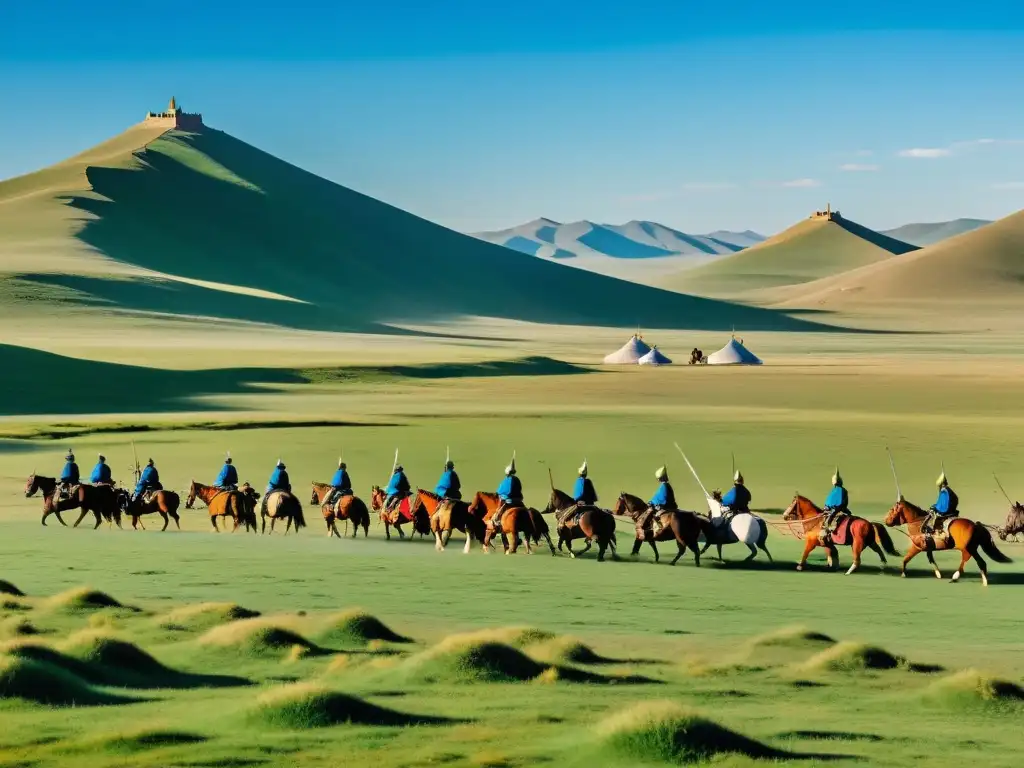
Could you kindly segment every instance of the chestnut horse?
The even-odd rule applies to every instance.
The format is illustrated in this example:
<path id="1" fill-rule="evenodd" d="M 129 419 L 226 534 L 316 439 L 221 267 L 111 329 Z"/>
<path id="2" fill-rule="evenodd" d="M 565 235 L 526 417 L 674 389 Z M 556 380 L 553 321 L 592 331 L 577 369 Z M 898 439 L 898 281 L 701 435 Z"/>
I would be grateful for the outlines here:
<path id="1" fill-rule="evenodd" d="M 163 519 L 163 526 L 160 531 L 166 531 L 169 525 L 170 518 L 175 521 L 176 526 L 180 531 L 180 519 L 177 511 L 180 504 L 180 498 L 178 494 L 172 491 L 162 489 L 133 501 L 130 493 L 123 488 L 116 491 L 120 510 L 127 516 L 132 517 L 132 530 L 137 530 L 141 516 L 156 513 L 160 514 Z"/>
<path id="2" fill-rule="evenodd" d="M 208 486 L 192 480 L 185 504 L 185 509 L 192 509 L 197 498 L 207 506 L 211 522 L 215 531 L 219 532 L 217 517 L 231 517 L 233 521 L 232 532 L 236 531 L 240 525 L 244 525 L 246 529 L 256 533 L 257 529 L 254 504 L 253 500 L 244 492 L 240 490 L 227 491 L 213 486 Z"/>
<path id="3" fill-rule="evenodd" d="M 1024 532 L 1024 505 L 1018 502 L 1011 504 L 1004 527 L 997 529 L 997 533 L 1000 538 L 1005 541 L 1009 540 L 1016 541 L 1019 535 Z"/>
<path id="4" fill-rule="evenodd" d="M 637 556 L 645 540 L 655 552 L 655 563 L 661 559 L 655 542 L 674 540 L 677 544 L 677 554 L 670 564 L 675 565 L 688 548 L 693 552 L 696 567 L 700 566 L 700 552 L 699 540 L 701 535 L 709 538 L 711 524 L 708 519 L 691 511 L 677 510 L 662 512 L 657 516 L 663 527 L 656 535 L 653 530 L 653 517 L 647 520 L 646 515 L 650 505 L 637 496 L 622 492 L 618 498 L 611 514 L 630 517 L 635 525 L 635 539 L 631 553 L 633 557 Z"/>
<path id="5" fill-rule="evenodd" d="M 267 534 L 267 518 L 271 520 L 269 533 L 273 534 L 276 521 L 280 519 L 286 519 L 285 536 L 293 525 L 296 532 L 306 525 L 300 499 L 289 491 L 281 490 L 275 490 L 269 492 L 261 505 L 261 533 Z"/>
<path id="6" fill-rule="evenodd" d="M 485 536 L 485 526 L 483 521 L 469 514 L 469 505 L 465 501 L 445 499 L 429 491 L 419 489 L 413 494 L 412 513 L 414 518 L 422 512 L 429 517 L 430 528 L 435 538 L 435 550 L 444 552 L 454 529 L 465 533 L 466 541 L 463 551 L 465 554 L 469 554 L 473 538 L 483 543 Z"/>
<path id="7" fill-rule="evenodd" d="M 803 571 L 809 555 L 818 546 L 826 548 L 828 552 L 827 563 L 829 568 L 839 564 L 837 545 L 830 540 L 827 544 L 822 542 L 820 538 L 822 524 L 824 519 L 824 511 L 816 506 L 812 501 L 798 494 L 783 515 L 783 520 L 788 522 L 802 521 L 805 538 L 805 547 L 800 561 L 797 566 L 797 571 Z M 861 554 L 866 547 L 875 552 L 882 562 L 883 570 L 887 564 L 885 554 L 896 556 L 900 554 L 896 549 L 888 532 L 881 524 L 871 522 L 863 518 L 851 515 L 848 524 L 848 543 L 841 546 L 852 546 L 853 562 L 845 574 L 849 575 L 858 569 L 861 563 Z"/>
<path id="8" fill-rule="evenodd" d="M 618 559 L 616 552 L 615 519 L 610 513 L 593 505 L 580 505 L 568 494 L 552 487 L 551 494 L 547 508 L 541 514 L 555 514 L 558 525 L 556 529 L 559 537 L 558 549 L 561 550 L 564 542 L 571 558 L 577 557 L 571 546 L 572 539 L 584 539 L 586 543 L 580 554 L 587 553 L 596 537 L 599 548 L 597 560 L 603 563 L 606 550 L 611 547 L 613 559 Z M 572 522 L 566 519 L 570 510 L 574 510 Z"/>
<path id="9" fill-rule="evenodd" d="M 74 525 L 76 528 L 90 511 L 95 517 L 94 531 L 104 519 L 110 524 L 116 523 L 121 529 L 121 511 L 117 501 L 115 490 L 112 486 L 80 484 L 74 489 L 70 498 L 58 500 L 58 490 L 59 484 L 56 478 L 40 476 L 34 473 L 28 477 L 24 491 L 26 498 L 33 497 L 37 492 L 41 493 L 43 501 L 43 515 L 40 523 L 45 526 L 47 517 L 52 514 L 56 516 L 61 525 L 66 526 L 60 512 L 81 508 L 81 513 Z"/>
<path id="10" fill-rule="evenodd" d="M 951 578 L 951 583 L 959 580 L 967 563 L 972 557 L 976 560 L 984 585 L 988 586 L 987 564 L 978 552 L 979 548 L 998 563 L 1011 563 L 1011 559 L 998 550 L 988 529 L 982 524 L 963 518 L 955 517 L 945 523 L 944 534 L 940 537 L 921 533 L 921 526 L 929 513 L 901 498 L 887 515 L 885 522 L 888 526 L 906 525 L 911 529 L 910 539 L 911 545 L 903 560 L 901 575 L 906 578 L 906 564 L 922 551 L 926 552 L 928 560 L 932 564 L 936 578 L 943 578 L 932 556 L 932 551 L 959 550 L 962 554 L 960 566 Z"/>
<path id="11" fill-rule="evenodd" d="M 537 510 L 523 506 L 506 508 L 501 517 L 501 536 L 505 554 L 515 554 L 518 549 L 521 534 L 528 555 L 532 553 L 531 541 L 538 545 L 541 537 L 545 539 L 553 556 L 557 553 L 550 537 L 548 524 Z M 501 501 L 496 493 L 477 492 L 469 506 L 469 513 L 485 523 L 491 520 L 501 505 Z M 483 552 L 488 553 L 495 533 L 493 526 L 487 525 L 485 531 L 483 545 Z"/>
<path id="12" fill-rule="evenodd" d="M 430 532 L 430 521 L 425 510 L 413 513 L 411 496 L 389 510 L 385 509 L 386 492 L 381 487 L 374 485 L 371 490 L 371 509 L 379 514 L 379 520 L 385 524 L 386 539 L 391 540 L 390 530 L 392 526 L 398 531 L 400 539 L 405 539 L 405 534 L 401 526 L 409 522 L 413 522 L 413 531 L 423 536 Z M 407 506 L 408 512 L 402 512 L 402 506 Z"/>
<path id="13" fill-rule="evenodd" d="M 360 524 L 364 529 L 364 538 L 368 537 L 368 532 L 370 521 L 370 515 L 365 503 L 355 495 L 342 496 L 338 501 L 330 505 L 323 503 L 333 490 L 333 486 L 323 483 L 312 483 L 312 495 L 310 503 L 314 505 L 320 505 L 327 528 L 329 537 L 336 536 L 341 537 L 336 525 L 336 520 L 344 520 L 346 525 L 346 535 L 349 520 L 354 525 L 352 538 L 356 538 Z"/>

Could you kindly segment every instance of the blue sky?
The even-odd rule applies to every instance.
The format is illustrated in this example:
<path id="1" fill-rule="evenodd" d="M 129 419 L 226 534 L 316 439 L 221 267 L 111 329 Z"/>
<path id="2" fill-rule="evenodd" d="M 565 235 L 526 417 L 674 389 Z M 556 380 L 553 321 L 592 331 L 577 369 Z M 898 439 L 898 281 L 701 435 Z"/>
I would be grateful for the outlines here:
<path id="1" fill-rule="evenodd" d="M 542 215 L 561 220 L 585 218 L 613 222 L 645 217 L 695 233 L 722 228 L 778 231 L 829 200 L 849 217 L 878 228 L 962 216 L 996 218 L 1024 207 L 1024 6 L 1008 2 L 978 2 L 954 8 L 941 2 L 786 3 L 781 10 L 765 2 L 697 3 L 638 0 L 618 4 L 564 0 L 560 3 L 379 0 L 371 3 L 152 2 L 40 0 L 0 7 L 0 178 L 45 166 L 117 133 L 174 94 L 185 107 L 203 112 L 208 123 L 314 172 L 459 230 L 502 228 Z"/>

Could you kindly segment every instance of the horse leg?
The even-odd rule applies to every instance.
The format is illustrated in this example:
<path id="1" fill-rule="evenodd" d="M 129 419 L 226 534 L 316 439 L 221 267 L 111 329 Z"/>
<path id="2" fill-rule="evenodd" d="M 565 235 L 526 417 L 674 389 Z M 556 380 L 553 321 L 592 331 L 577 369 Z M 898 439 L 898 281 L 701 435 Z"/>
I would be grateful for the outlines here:
<path id="1" fill-rule="evenodd" d="M 463 549 L 463 554 L 469 554 L 471 550 L 471 546 L 473 538 L 470 526 L 467 523 L 466 530 L 466 540 L 465 545 Z"/>
<path id="2" fill-rule="evenodd" d="M 670 563 L 673 567 L 677 562 L 685 553 L 686 549 L 686 545 L 681 543 L 677 542 L 677 547 L 678 549 L 677 554 Z"/>
<path id="3" fill-rule="evenodd" d="M 159 512 L 162 517 L 164 522 L 160 532 L 165 532 L 169 524 L 170 520 L 168 516 L 165 512 L 161 511 Z"/>
<path id="4" fill-rule="evenodd" d="M 170 515 L 175 522 L 176 526 L 176 529 L 180 531 L 180 517 L 177 512 L 173 512 L 169 510 Z"/>
<path id="5" fill-rule="evenodd" d="M 986 561 L 983 559 L 975 546 L 970 551 L 978 566 L 981 576 L 983 585 L 987 587 L 988 585 L 988 574 Z"/>
<path id="6" fill-rule="evenodd" d="M 755 558 L 757 554 L 757 549 L 754 545 L 747 543 L 746 545 L 750 551 L 750 555 L 746 558 L 745 558 L 744 562 L 749 562 Z"/>
<path id="7" fill-rule="evenodd" d="M 660 560 L 660 555 L 657 548 L 656 543 L 653 537 L 648 539 L 648 543 L 654 552 L 655 560 L 656 565 Z"/>
<path id="8" fill-rule="evenodd" d="M 453 533 L 453 529 L 450 528 L 442 532 L 442 550 L 444 550 L 448 544 Z M 466 533 L 467 539 L 471 536 L 467 527 Z"/>
<path id="9" fill-rule="evenodd" d="M 832 569 L 839 566 L 839 555 L 837 547 L 832 542 L 828 546 L 829 552 L 827 562 L 828 567 Z"/>
<path id="10" fill-rule="evenodd" d="M 864 545 L 863 541 L 859 538 L 855 537 L 851 547 L 852 553 L 852 563 L 849 569 L 847 570 L 846 575 L 850 575 L 859 568 L 861 560 L 861 555 Z"/>
<path id="11" fill-rule="evenodd" d="M 911 539 L 910 547 L 908 550 L 902 561 L 901 576 L 905 578 L 906 576 L 906 568 L 908 563 L 918 554 L 923 550 L 915 545 Z"/>
<path id="12" fill-rule="evenodd" d="M 966 563 L 972 558 L 972 553 L 966 547 L 962 552 L 962 557 L 960 565 L 956 572 L 953 575 L 950 583 L 954 583 L 958 582 L 963 573 Z"/>
<path id="13" fill-rule="evenodd" d="M 292 520 L 293 519 L 289 516 L 286 521 L 286 527 L 285 534 L 283 535 L 287 535 L 291 527 Z M 296 528 L 296 534 L 297 532 L 297 526 Z"/>
<path id="14" fill-rule="evenodd" d="M 443 550 L 443 546 L 441 542 L 441 535 L 440 530 L 432 531 L 435 539 L 435 550 L 439 552 Z"/>
<path id="15" fill-rule="evenodd" d="M 210 520 L 215 531 L 219 533 L 221 529 L 219 529 L 216 521 L 217 519 L 215 515 L 210 515 Z"/>
<path id="16" fill-rule="evenodd" d="M 77 520 L 72 527 L 78 528 L 77 527 L 88 513 L 88 509 L 82 509 L 81 513 Z"/>
<path id="17" fill-rule="evenodd" d="M 569 554 L 572 559 L 575 559 L 576 555 L 572 548 L 571 540 L 566 538 L 564 535 L 560 535 L 559 544 L 559 549 L 561 549 L 563 541 L 565 542 Z"/>
<path id="18" fill-rule="evenodd" d="M 942 579 L 942 574 L 935 561 L 931 550 L 928 550 L 926 553 L 928 561 L 932 564 L 936 578 L 938 579 Z"/>
<path id="19" fill-rule="evenodd" d="M 717 549 L 717 553 L 719 562 L 724 562 L 723 559 L 722 544 L 718 544 L 716 545 Z M 699 554 L 703 554 L 703 550 L 702 552 Z"/>
<path id="20" fill-rule="evenodd" d="M 634 541 L 631 551 L 630 556 L 633 557 L 637 557 L 644 541 L 641 538 L 637 537 Z M 560 545 L 561 547 L 561 540 Z"/>
<path id="21" fill-rule="evenodd" d="M 390 525 L 386 520 L 384 523 L 385 526 L 386 540 L 390 541 L 391 537 L 390 532 Z"/>
<path id="22" fill-rule="evenodd" d="M 103 520 L 101 512 L 97 509 L 98 510 L 93 510 L 94 518 L 95 516 L 95 521 L 94 530 L 97 530 L 100 526 Z"/>
<path id="23" fill-rule="evenodd" d="M 710 541 L 705 541 L 705 543 L 701 551 L 701 555 L 702 554 L 706 553 L 709 548 L 713 545 Z"/>
<path id="24" fill-rule="evenodd" d="M 553 544 L 549 533 L 544 531 L 543 536 L 546 541 L 552 555 L 555 556 L 556 554 L 555 548 Z"/>
<path id="25" fill-rule="evenodd" d="M 879 556 L 881 563 L 881 570 L 884 574 L 887 568 L 887 562 L 884 552 L 877 542 L 872 542 L 867 546 Z"/>
<path id="26" fill-rule="evenodd" d="M 598 544 L 599 550 L 597 560 L 599 562 L 604 562 L 605 554 L 608 545 L 607 540 L 602 538 L 598 540 Z"/>
<path id="27" fill-rule="evenodd" d="M 402 528 L 400 523 L 396 522 L 394 525 L 395 529 L 397 530 L 399 534 L 400 540 L 405 540 L 406 536 Z"/>
<path id="28" fill-rule="evenodd" d="M 796 570 L 803 571 L 810 553 L 817 547 L 817 538 L 807 537 L 805 540 L 805 547 L 800 560 L 797 565 Z"/>

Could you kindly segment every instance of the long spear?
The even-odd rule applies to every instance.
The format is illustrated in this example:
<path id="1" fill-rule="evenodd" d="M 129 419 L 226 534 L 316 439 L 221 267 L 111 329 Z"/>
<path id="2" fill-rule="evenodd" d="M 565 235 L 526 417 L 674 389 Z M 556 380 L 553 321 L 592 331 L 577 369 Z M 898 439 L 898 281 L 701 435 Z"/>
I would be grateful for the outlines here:
<path id="1" fill-rule="evenodd" d="M 888 455 L 893 476 L 897 492 L 897 501 L 903 499 L 894 462 L 893 456 L 888 446 L 886 446 L 886 451 Z"/>
<path id="2" fill-rule="evenodd" d="M 1014 503 L 1010 498 L 1001 484 L 997 477 L 993 472 L 993 477 L 999 489 L 1003 494 L 1006 499 L 1012 507 Z"/>
<path id="3" fill-rule="evenodd" d="M 676 449 L 681 454 L 699 486 L 707 499 L 711 498 L 710 494 L 707 491 L 686 455 L 679 446 L 678 443 L 674 443 Z"/>
<path id="4" fill-rule="evenodd" d="M 133 439 L 131 443 L 133 451 L 133 455 L 135 464 L 135 478 L 137 484 L 141 476 L 141 471 L 137 455 L 136 447 Z"/>

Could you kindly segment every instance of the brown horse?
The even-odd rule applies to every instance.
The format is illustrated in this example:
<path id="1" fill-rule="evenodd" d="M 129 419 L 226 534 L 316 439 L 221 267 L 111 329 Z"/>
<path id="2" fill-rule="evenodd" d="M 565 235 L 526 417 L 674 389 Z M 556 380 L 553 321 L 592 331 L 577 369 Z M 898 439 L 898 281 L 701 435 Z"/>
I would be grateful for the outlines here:
<path id="1" fill-rule="evenodd" d="M 133 501 L 130 493 L 124 489 L 117 489 L 118 506 L 124 514 L 132 518 L 132 529 L 136 530 L 143 515 L 158 513 L 163 519 L 163 526 L 160 531 L 166 531 L 169 525 L 170 518 L 174 520 L 176 526 L 180 531 L 180 519 L 177 511 L 180 504 L 180 498 L 178 494 L 172 491 L 162 489 L 151 494 L 147 494 Z"/>
<path id="2" fill-rule="evenodd" d="M 74 488 L 70 497 L 62 500 L 58 498 L 59 483 L 56 478 L 33 474 L 28 477 L 24 491 L 25 495 L 28 499 L 40 491 L 43 501 L 43 515 L 40 523 L 45 526 L 47 517 L 53 513 L 61 524 L 66 527 L 61 512 L 79 508 L 81 512 L 73 527 L 77 527 L 90 511 L 95 517 L 94 531 L 104 519 L 111 525 L 115 523 L 121 528 L 121 511 L 117 501 L 115 490 L 112 486 L 81 484 Z"/>
<path id="3" fill-rule="evenodd" d="M 501 517 L 501 536 L 505 554 L 516 554 L 521 538 L 525 543 L 527 554 L 532 554 L 531 542 L 538 545 L 541 537 L 545 539 L 553 556 L 557 554 L 551 539 L 548 525 L 538 510 L 523 506 L 506 508 Z M 469 506 L 469 513 L 485 523 L 489 522 L 502 503 L 496 493 L 477 492 Z M 492 526 L 486 525 L 483 543 L 483 551 L 487 554 L 496 531 Z"/>
<path id="4" fill-rule="evenodd" d="M 1018 502 L 1011 504 L 1004 527 L 997 529 L 998 536 L 1003 540 L 1017 541 L 1018 536 L 1024 532 L 1024 505 Z"/>
<path id="5" fill-rule="evenodd" d="M 365 503 L 355 495 L 342 496 L 338 501 L 330 505 L 323 503 L 333 490 L 333 486 L 323 483 L 312 483 L 311 505 L 321 505 L 322 514 L 326 524 L 329 537 L 336 536 L 341 537 L 336 524 L 337 520 L 344 520 L 346 525 L 346 535 L 349 520 L 354 524 L 352 538 L 356 538 L 360 524 L 364 530 L 364 538 L 368 536 L 368 532 L 370 521 L 370 515 Z"/>
<path id="6" fill-rule="evenodd" d="M 414 518 L 421 513 L 428 516 L 431 531 L 435 539 L 435 550 L 444 551 L 454 530 L 458 530 L 466 535 L 466 541 L 463 552 L 469 554 L 473 539 L 483 542 L 485 535 L 485 526 L 482 520 L 469 514 L 469 504 L 461 500 L 445 499 L 429 491 L 419 489 L 413 494 L 412 511 Z"/>
<path id="7" fill-rule="evenodd" d="M 797 571 L 802 571 L 811 552 L 818 547 L 825 547 L 828 553 L 827 562 L 829 569 L 838 564 L 839 560 L 836 545 L 851 546 L 853 562 L 846 573 L 851 575 L 861 565 L 861 554 L 866 547 L 877 553 L 884 569 L 887 564 L 885 554 L 896 556 L 900 554 L 896 549 L 889 534 L 881 524 L 871 522 L 863 518 L 851 515 L 845 525 L 846 536 L 840 541 L 822 541 L 821 534 L 824 512 L 810 500 L 798 494 L 783 515 L 783 520 L 788 522 L 801 521 L 805 538 L 805 547 L 800 561 L 797 566 Z"/>
<path id="8" fill-rule="evenodd" d="M 406 539 L 402 526 L 409 522 L 413 522 L 413 530 L 422 536 L 430 533 L 430 521 L 425 508 L 414 514 L 412 500 L 409 496 L 390 509 L 385 509 L 386 492 L 378 486 L 374 485 L 371 490 L 371 507 L 374 512 L 378 513 L 379 519 L 385 526 L 386 539 L 391 540 L 390 528 L 394 527 L 399 534 L 400 539 Z"/>
<path id="9" fill-rule="evenodd" d="M 932 564 L 936 578 L 943 578 L 932 556 L 933 551 L 959 550 L 962 556 L 960 566 L 951 578 L 951 582 L 957 582 L 962 575 L 966 564 L 972 557 L 976 560 L 984 585 L 988 586 L 987 564 L 978 552 L 980 548 L 997 563 L 1011 563 L 1011 559 L 998 550 L 989 531 L 984 525 L 957 516 L 945 523 L 944 535 L 921 534 L 921 525 L 928 516 L 927 512 L 901 498 L 887 515 L 885 523 L 889 526 L 907 525 L 911 532 L 910 537 L 911 545 L 903 560 L 901 574 L 905 578 L 907 563 L 922 551 L 926 552 L 928 560 Z"/>
<path id="10" fill-rule="evenodd" d="M 277 520 L 282 519 L 286 520 L 285 536 L 293 525 L 296 533 L 306 525 L 300 499 L 289 491 L 281 490 L 275 490 L 267 493 L 261 508 L 261 533 L 267 534 L 267 519 L 270 518 L 270 534 L 274 533 L 274 527 Z"/>
<path id="11" fill-rule="evenodd" d="M 662 526 L 661 530 L 655 534 L 653 530 L 653 517 L 646 517 L 649 505 L 637 496 L 622 491 L 611 514 L 630 517 L 634 523 L 636 536 L 631 553 L 633 557 L 637 556 L 643 543 L 647 542 L 655 552 L 655 563 L 661 559 L 655 542 L 675 541 L 677 545 L 677 553 L 670 565 L 675 565 L 688 548 L 693 553 L 696 567 L 700 566 L 700 552 L 699 540 L 701 535 L 709 538 L 711 524 L 708 519 L 693 512 L 682 510 L 664 511 L 657 516 Z"/>
<path id="12" fill-rule="evenodd" d="M 192 480 L 185 504 L 185 509 L 192 509 L 197 498 L 207 506 L 210 519 L 215 531 L 219 532 L 217 517 L 230 517 L 233 521 L 232 533 L 241 525 L 256 534 L 258 528 L 255 515 L 254 500 L 241 490 L 232 490 L 228 491 L 212 486 L 208 486 Z"/>
<path id="13" fill-rule="evenodd" d="M 599 550 L 597 560 L 603 563 L 606 550 L 611 547 L 613 559 L 618 559 L 616 552 L 615 520 L 611 513 L 591 505 L 579 505 L 569 494 L 552 487 L 548 506 L 541 514 L 555 514 L 558 525 L 556 529 L 559 537 L 558 549 L 561 550 L 564 542 L 571 557 L 576 557 L 571 545 L 573 539 L 585 539 L 585 546 L 580 554 L 586 553 L 591 547 L 594 539 L 597 539 Z M 571 521 L 567 519 L 571 510 L 576 510 Z"/>

